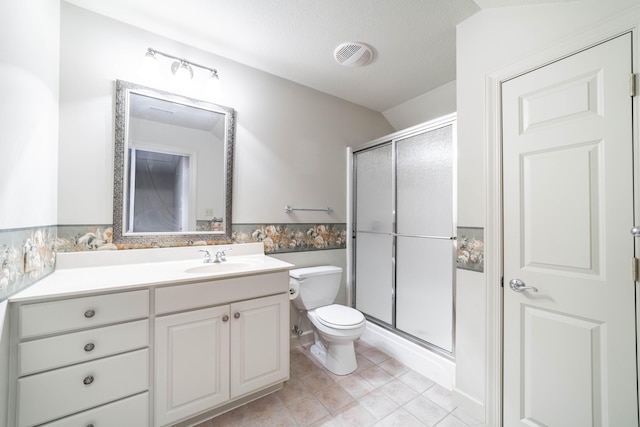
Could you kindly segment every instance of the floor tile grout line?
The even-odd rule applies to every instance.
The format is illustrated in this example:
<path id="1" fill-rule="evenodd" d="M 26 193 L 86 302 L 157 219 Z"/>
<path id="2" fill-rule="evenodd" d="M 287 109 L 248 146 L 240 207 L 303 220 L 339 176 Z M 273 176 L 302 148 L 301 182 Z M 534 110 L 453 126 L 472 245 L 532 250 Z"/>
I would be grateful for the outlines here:
<path id="1" fill-rule="evenodd" d="M 404 365 L 395 358 L 368 344 L 355 342 L 356 356 L 360 358 L 358 368 L 354 373 L 344 376 L 335 375 L 322 366 L 309 352 L 309 345 L 292 347 L 291 352 L 290 378 L 277 393 L 258 399 L 263 401 L 262 413 L 253 413 L 260 406 L 247 404 L 230 412 L 239 410 L 242 421 L 234 426 L 254 427 L 256 422 L 264 421 L 272 417 L 283 417 L 298 427 L 309 425 L 323 425 L 328 422 L 333 426 L 337 424 L 345 427 L 344 420 L 340 416 L 356 406 L 369 416 L 375 426 L 388 424 L 399 411 L 408 414 L 422 425 L 436 427 L 443 424 L 448 419 L 455 420 L 453 424 L 470 427 L 465 421 L 457 416 L 454 412 L 464 415 L 453 403 L 444 407 L 427 395 L 430 390 L 439 393 L 435 387 L 442 387 L 432 380 Z M 387 413 L 379 414 L 372 413 L 363 402 L 368 398 L 372 398 L 373 393 L 378 393 L 396 406 Z M 427 405 L 433 405 L 444 414 L 437 422 L 426 423 L 416 411 L 420 406 L 419 398 L 423 398 Z M 330 397 L 321 397 L 322 392 L 336 385 L 351 399 L 348 403 L 337 407 L 330 406 Z M 406 401 L 400 402 L 392 398 L 383 388 L 396 381 L 411 392 Z M 313 420 L 308 423 L 303 420 L 306 408 L 298 412 L 294 408 L 297 403 L 303 404 L 304 399 L 312 399 L 317 410 L 321 408 L 320 414 L 309 416 Z M 304 391 L 305 396 L 290 401 L 282 391 L 289 385 L 294 384 Z M 367 383 L 363 393 L 348 389 L 342 383 L 350 378 L 354 381 Z M 219 418 L 220 424 L 214 418 L 195 427 L 208 427 L 232 424 L 224 424 L 223 420 Z M 416 388 L 406 381 L 411 381 L 405 375 L 417 375 L 413 383 Z M 418 386 L 420 379 L 425 379 L 424 387 Z M 415 402 L 413 410 L 407 406 Z M 361 369 L 365 359 L 367 366 Z M 384 364 L 392 372 L 380 366 Z M 302 379 L 307 376 L 308 383 Z M 278 408 L 273 408 L 274 403 Z M 382 424 L 388 418 L 387 422 Z"/>
<path id="2" fill-rule="evenodd" d="M 451 416 L 455 418 L 462 423 L 466 424 L 452 413 L 456 410 L 456 407 L 450 410 L 440 405 L 425 395 L 424 397 L 431 403 L 435 405 L 439 408 L 446 412 L 446 413 L 434 426 L 444 421 L 447 417 Z M 372 390 L 359 397 L 356 401 L 361 407 L 375 418 L 377 419 L 377 417 L 360 404 L 360 400 L 378 390 L 383 386 L 376 386 L 369 381 L 365 378 L 360 375 L 361 378 L 366 381 L 374 387 Z M 412 401 L 423 395 L 429 390 L 438 384 L 434 382 L 421 392 L 417 390 L 413 389 L 418 394 L 402 405 L 398 405 L 400 406 L 396 409 L 405 408 L 410 414 L 411 412 L 404 407 Z M 379 366 L 380 364 L 392 359 L 391 357 L 387 355 L 387 358 L 378 362 L 373 361 L 361 353 L 359 353 L 356 348 L 356 353 L 366 358 L 375 366 Z M 313 360 L 310 354 L 303 352 L 303 355 L 310 359 L 322 370 L 324 371 L 327 369 L 317 364 L 316 360 Z M 398 378 L 389 373 L 393 378 L 385 383 L 386 384 Z M 374 348 L 377 352 L 384 353 L 380 351 Z M 372 368 L 373 367 L 368 367 L 365 371 Z M 410 369 L 406 372 L 413 371 Z M 379 368 L 382 369 L 384 372 L 384 368 Z M 382 420 L 378 420 L 379 423 Z M 326 407 L 326 409 L 331 413 Z"/>

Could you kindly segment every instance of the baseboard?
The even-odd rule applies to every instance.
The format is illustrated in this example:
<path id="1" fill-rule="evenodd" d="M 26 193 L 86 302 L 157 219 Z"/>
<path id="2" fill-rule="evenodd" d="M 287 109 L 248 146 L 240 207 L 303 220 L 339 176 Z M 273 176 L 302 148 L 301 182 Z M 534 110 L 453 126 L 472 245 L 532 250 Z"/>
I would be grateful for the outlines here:
<path id="1" fill-rule="evenodd" d="M 298 346 L 302 346 L 306 345 L 313 344 L 314 338 L 313 331 L 309 330 L 304 332 L 300 335 L 292 334 L 290 337 L 290 348 L 294 348 Z"/>
<path id="2" fill-rule="evenodd" d="M 472 397 L 458 389 L 454 386 L 452 393 L 453 400 L 456 406 L 464 410 L 468 414 L 475 418 L 480 422 L 485 422 L 485 407 L 482 402 Z"/>
<path id="3" fill-rule="evenodd" d="M 449 390 L 452 390 L 455 376 L 455 366 L 454 362 L 418 345 L 411 342 L 393 333 L 370 322 L 367 322 L 367 327 L 360 339 L 386 353 L 413 370 L 427 377 Z"/>

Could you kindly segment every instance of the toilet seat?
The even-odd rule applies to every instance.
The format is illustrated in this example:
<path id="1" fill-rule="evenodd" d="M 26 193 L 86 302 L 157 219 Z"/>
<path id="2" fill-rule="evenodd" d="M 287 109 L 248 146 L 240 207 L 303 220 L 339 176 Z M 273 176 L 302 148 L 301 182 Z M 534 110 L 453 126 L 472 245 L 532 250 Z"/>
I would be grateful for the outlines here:
<path id="1" fill-rule="evenodd" d="M 359 311 L 349 307 L 338 304 L 334 304 L 318 308 L 314 311 L 319 322 L 328 327 L 338 329 L 351 329 L 360 325 L 365 321 L 364 315 Z"/>

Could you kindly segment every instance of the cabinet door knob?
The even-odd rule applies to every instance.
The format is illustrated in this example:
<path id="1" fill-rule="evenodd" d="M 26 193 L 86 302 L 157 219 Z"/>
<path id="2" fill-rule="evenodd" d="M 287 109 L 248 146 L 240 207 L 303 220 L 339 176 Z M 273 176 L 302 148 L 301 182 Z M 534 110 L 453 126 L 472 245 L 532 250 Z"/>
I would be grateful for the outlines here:
<path id="1" fill-rule="evenodd" d="M 229 320 L 229 316 L 228 315 L 224 315 L 222 318 L 223 323 L 224 322 L 227 322 Z"/>
<path id="2" fill-rule="evenodd" d="M 84 351 L 86 352 L 90 352 L 94 350 L 95 346 L 95 344 L 93 343 L 89 343 L 84 346 Z"/>
<path id="3" fill-rule="evenodd" d="M 236 319 L 239 319 L 240 318 L 240 314 L 241 313 L 237 312 L 234 314 L 234 318 Z"/>
<path id="4" fill-rule="evenodd" d="M 84 385 L 89 385 L 93 383 L 94 381 L 94 377 L 92 375 L 88 375 L 90 376 L 85 377 L 83 381 Z"/>
<path id="5" fill-rule="evenodd" d="M 91 309 L 87 310 L 86 310 L 84 314 L 85 318 L 90 318 L 94 317 L 95 313 L 95 310 Z"/>

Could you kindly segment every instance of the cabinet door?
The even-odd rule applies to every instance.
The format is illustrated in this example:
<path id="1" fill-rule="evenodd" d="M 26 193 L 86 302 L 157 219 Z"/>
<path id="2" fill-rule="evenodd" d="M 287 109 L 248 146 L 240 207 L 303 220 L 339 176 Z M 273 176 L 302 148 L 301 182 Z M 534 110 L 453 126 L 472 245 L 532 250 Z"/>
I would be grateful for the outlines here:
<path id="1" fill-rule="evenodd" d="M 289 299 L 286 293 L 273 296 L 249 300 L 231 304 L 231 397 L 234 398 L 287 379 L 289 375 Z"/>
<path id="2" fill-rule="evenodd" d="M 159 317 L 155 321 L 156 365 L 155 422 L 156 426 L 164 426 L 212 408 L 227 401 L 229 396 L 229 305 Z"/>

